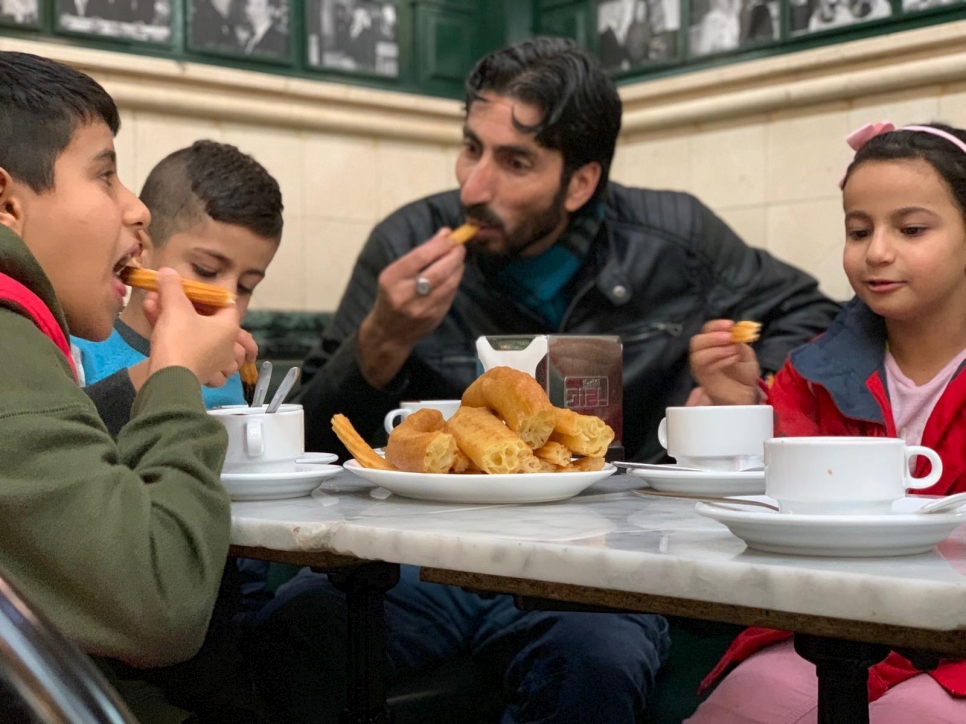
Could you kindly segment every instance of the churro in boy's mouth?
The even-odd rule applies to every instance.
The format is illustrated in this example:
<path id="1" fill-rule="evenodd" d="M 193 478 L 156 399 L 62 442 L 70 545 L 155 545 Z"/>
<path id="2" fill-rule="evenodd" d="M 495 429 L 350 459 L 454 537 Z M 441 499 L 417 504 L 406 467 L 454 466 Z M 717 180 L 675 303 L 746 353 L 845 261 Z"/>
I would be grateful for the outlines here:
<path id="1" fill-rule="evenodd" d="M 220 308 L 234 305 L 236 301 L 236 296 L 222 288 L 209 284 L 182 279 L 182 284 L 185 294 L 200 312 L 206 312 L 210 313 Z M 158 291 L 158 273 L 153 270 L 140 268 L 128 265 L 122 268 L 118 275 L 124 284 L 148 291 Z"/>

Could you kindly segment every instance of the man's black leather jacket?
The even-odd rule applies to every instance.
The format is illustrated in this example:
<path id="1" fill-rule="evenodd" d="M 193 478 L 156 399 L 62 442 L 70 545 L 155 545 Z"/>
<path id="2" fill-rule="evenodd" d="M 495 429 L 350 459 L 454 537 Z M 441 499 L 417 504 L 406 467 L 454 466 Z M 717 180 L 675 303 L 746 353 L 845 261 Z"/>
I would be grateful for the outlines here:
<path id="1" fill-rule="evenodd" d="M 452 308 L 435 331 L 419 343 L 400 374 L 382 391 L 367 384 L 357 364 L 355 340 L 358 328 L 374 303 L 380 270 L 447 226 L 454 228 L 462 223 L 458 191 L 445 192 L 407 205 L 386 218 L 373 231 L 359 257 L 334 319 L 303 365 L 303 383 L 296 400 L 305 406 L 307 449 L 346 453 L 330 429 L 330 417 L 337 412 L 345 413 L 364 436 L 378 439 L 384 415 L 403 399 L 457 399 L 477 375 L 475 341 L 480 335 L 555 333 L 620 335 L 624 345 L 624 443 L 629 460 L 658 460 L 664 457 L 655 432 L 667 406 L 682 404 L 695 385 L 688 364 L 688 343 L 706 321 L 719 318 L 756 320 L 763 323 L 763 333 L 755 348 L 764 373 L 778 371 L 789 351 L 827 328 L 839 306 L 821 294 L 813 277 L 743 243 L 727 225 L 694 197 L 683 193 L 627 188 L 611 183 L 607 192 L 605 219 L 585 261 L 572 283 L 573 299 L 558 329 L 499 292 L 476 264 L 478 252 L 469 244 L 466 270 Z"/>

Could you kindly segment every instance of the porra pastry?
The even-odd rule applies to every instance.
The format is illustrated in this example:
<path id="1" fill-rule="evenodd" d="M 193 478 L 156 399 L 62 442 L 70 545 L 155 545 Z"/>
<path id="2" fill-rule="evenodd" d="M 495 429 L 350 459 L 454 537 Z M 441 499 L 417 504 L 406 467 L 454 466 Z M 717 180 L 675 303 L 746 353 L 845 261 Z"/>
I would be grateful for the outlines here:
<path id="1" fill-rule="evenodd" d="M 554 428 L 554 409 L 545 391 L 532 376 L 509 367 L 495 367 L 484 373 L 463 393 L 462 405 L 472 407 L 487 407 L 496 412 L 506 423 L 507 427 L 518 435 L 532 449 L 537 449 L 545 444 Z"/>
<path id="2" fill-rule="evenodd" d="M 552 441 L 548 441 L 545 445 L 535 450 L 534 453 L 538 458 L 557 466 L 565 466 L 570 464 L 572 455 L 571 450 L 561 443 Z"/>
<path id="3" fill-rule="evenodd" d="M 460 462 L 456 443 L 452 435 L 442 431 L 444 424 L 444 418 L 438 409 L 421 409 L 411 414 L 396 427 L 389 436 L 385 451 L 385 459 L 401 471 L 436 474 L 449 472 Z M 461 467 L 466 468 L 465 460 Z"/>
<path id="4" fill-rule="evenodd" d="M 760 335 L 761 327 L 761 323 L 750 321 L 738 321 L 732 329 L 731 338 L 733 343 L 740 343 L 749 344 L 758 340 Z"/>
<path id="5" fill-rule="evenodd" d="M 592 457 L 604 457 L 608 447 L 615 437 L 614 430 L 604 423 L 599 417 L 579 414 L 571 410 L 559 408 L 555 408 L 555 425 L 550 440 L 560 443 L 577 455 Z"/>
<path id="6" fill-rule="evenodd" d="M 526 472 L 540 472 L 541 466 L 529 446 L 488 409 L 484 407 L 471 407 L 463 405 L 446 423 L 443 430 L 452 435 L 458 446 L 481 471 L 490 474 L 502 474 Z"/>
<path id="7" fill-rule="evenodd" d="M 575 460 L 566 466 L 557 468 L 557 472 L 595 472 L 603 469 L 605 462 L 603 457 L 583 457 Z"/>

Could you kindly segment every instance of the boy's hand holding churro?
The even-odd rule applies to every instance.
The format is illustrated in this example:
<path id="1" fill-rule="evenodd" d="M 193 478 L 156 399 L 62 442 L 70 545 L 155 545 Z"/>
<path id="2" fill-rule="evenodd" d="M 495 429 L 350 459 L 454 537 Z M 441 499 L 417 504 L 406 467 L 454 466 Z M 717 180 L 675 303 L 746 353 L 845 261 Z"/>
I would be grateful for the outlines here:
<path id="1" fill-rule="evenodd" d="M 144 303 L 145 313 L 153 325 L 151 340 L 151 353 L 148 359 L 148 375 L 168 366 L 183 366 L 192 371 L 203 384 L 221 385 L 239 369 L 246 359 L 254 360 L 257 348 L 250 334 L 240 329 L 238 313 L 234 306 L 225 307 L 208 316 L 199 315 L 185 294 L 180 277 L 172 269 L 161 269 L 157 276 L 158 292 L 150 294 Z"/>
<path id="2" fill-rule="evenodd" d="M 690 340 L 690 362 L 695 379 L 713 404 L 720 405 L 757 404 L 759 398 L 758 379 L 761 373 L 754 350 L 749 346 L 749 342 L 757 340 L 760 324 L 753 328 L 754 323 L 735 323 L 729 320 L 715 320 L 705 324 L 700 333 Z"/>

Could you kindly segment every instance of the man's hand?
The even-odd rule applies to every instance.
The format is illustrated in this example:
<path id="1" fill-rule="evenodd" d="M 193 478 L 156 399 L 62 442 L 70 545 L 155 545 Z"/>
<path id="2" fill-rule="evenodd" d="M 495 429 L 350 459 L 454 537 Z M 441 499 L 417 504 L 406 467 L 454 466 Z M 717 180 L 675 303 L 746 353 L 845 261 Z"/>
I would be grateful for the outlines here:
<path id="1" fill-rule="evenodd" d="M 440 323 L 451 307 L 459 286 L 464 269 L 465 249 L 449 240 L 450 228 L 442 228 L 432 238 L 385 268 L 379 276 L 379 285 L 376 299 L 372 309 L 360 326 L 358 334 L 358 361 L 364 377 L 374 388 L 381 389 L 397 375 L 417 342 L 431 333 Z M 429 282 L 429 292 L 425 295 L 417 294 L 417 282 L 421 277 Z"/>
<path id="2" fill-rule="evenodd" d="M 209 316 L 199 315 L 185 295 L 178 274 L 172 269 L 161 269 L 158 276 L 159 292 L 147 296 L 144 303 L 145 315 L 152 324 L 151 351 L 147 368 L 148 376 L 167 366 L 184 366 L 191 370 L 201 382 L 213 386 L 220 386 L 237 371 L 244 359 L 253 359 L 258 350 L 253 339 L 239 328 L 239 316 L 236 307 L 224 308 Z"/>
<path id="3" fill-rule="evenodd" d="M 746 405 L 757 404 L 759 397 L 757 381 L 760 374 L 760 368 L 753 350 L 748 344 L 734 344 L 731 339 L 731 331 L 735 322 L 728 320 L 716 320 L 704 324 L 702 332 L 690 340 L 690 362 L 694 376 L 705 398 L 715 405 Z"/>

